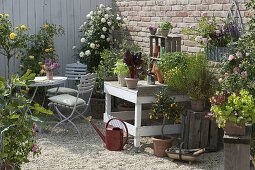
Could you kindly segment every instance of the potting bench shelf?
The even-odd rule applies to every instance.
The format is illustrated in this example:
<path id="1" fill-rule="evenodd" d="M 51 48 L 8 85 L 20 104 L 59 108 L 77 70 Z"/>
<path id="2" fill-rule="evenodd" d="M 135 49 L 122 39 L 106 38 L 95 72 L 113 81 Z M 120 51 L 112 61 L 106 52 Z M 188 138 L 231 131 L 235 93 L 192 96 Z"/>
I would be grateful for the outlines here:
<path id="1" fill-rule="evenodd" d="M 141 120 L 149 117 L 148 110 L 142 110 L 142 104 L 152 103 L 155 102 L 155 94 L 161 89 L 165 87 L 165 85 L 157 83 L 157 81 L 155 85 L 147 85 L 147 81 L 139 81 L 136 89 L 129 89 L 126 87 L 121 87 L 117 81 L 104 81 L 104 89 L 106 100 L 106 107 L 104 115 L 104 122 L 106 122 L 113 117 L 117 117 L 122 119 L 125 121 L 130 120 L 134 120 L 134 124 L 129 123 L 125 122 L 127 126 L 130 135 L 134 136 L 134 147 L 140 147 L 140 142 L 141 136 L 153 136 L 161 134 L 161 125 L 151 126 L 141 126 Z M 131 102 L 135 104 L 135 111 L 131 111 L 113 112 L 111 110 L 111 95 L 125 100 Z M 165 134 L 179 134 L 181 131 L 181 124 L 171 124 L 166 126 L 164 130 Z M 173 91 L 169 91 L 170 96 L 174 97 L 177 102 L 187 101 L 190 99 L 186 95 L 179 92 Z M 121 123 L 117 121 L 112 121 L 111 125 L 118 127 L 123 128 Z"/>

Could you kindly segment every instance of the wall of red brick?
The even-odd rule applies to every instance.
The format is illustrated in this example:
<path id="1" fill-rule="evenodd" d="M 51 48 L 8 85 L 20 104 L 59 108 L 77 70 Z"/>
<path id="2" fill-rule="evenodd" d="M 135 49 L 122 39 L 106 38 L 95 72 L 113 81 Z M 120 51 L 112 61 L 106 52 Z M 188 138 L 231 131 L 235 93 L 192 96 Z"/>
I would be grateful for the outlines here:
<path id="1" fill-rule="evenodd" d="M 174 34 L 180 35 L 182 38 L 182 51 L 197 52 L 201 49 L 196 46 L 196 42 L 189 40 L 189 36 L 181 34 L 182 28 L 192 26 L 196 24 L 202 16 L 213 16 L 217 17 L 226 18 L 227 12 L 230 8 L 232 0 L 113 0 L 113 6 L 117 13 L 123 17 L 127 18 L 127 39 L 138 42 L 144 49 L 147 53 L 149 50 L 149 35 L 148 26 L 155 24 L 157 26 L 161 22 L 166 20 L 171 22 L 174 27 L 171 32 Z M 249 12 L 246 10 L 245 3 L 250 0 L 237 0 L 240 12 L 245 23 Z"/>

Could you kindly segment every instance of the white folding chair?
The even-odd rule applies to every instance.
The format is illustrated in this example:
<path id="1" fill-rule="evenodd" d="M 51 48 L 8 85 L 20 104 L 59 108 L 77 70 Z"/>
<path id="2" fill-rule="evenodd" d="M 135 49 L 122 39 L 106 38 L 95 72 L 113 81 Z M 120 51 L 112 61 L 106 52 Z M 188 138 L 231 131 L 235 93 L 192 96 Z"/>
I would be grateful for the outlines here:
<path id="1" fill-rule="evenodd" d="M 49 106 L 53 106 L 57 113 L 60 119 L 60 123 L 59 121 L 53 128 L 51 134 L 56 127 L 63 123 L 68 122 L 72 124 L 75 128 L 80 136 L 81 136 L 79 131 L 77 127 L 73 122 L 72 120 L 80 116 L 84 118 L 84 114 L 88 108 L 90 103 L 90 100 L 95 83 L 96 79 L 96 74 L 94 73 L 89 73 L 84 76 L 81 76 L 80 82 L 77 86 L 77 93 L 76 97 L 72 95 L 68 94 L 62 94 L 50 97 L 49 99 L 50 101 Z M 62 108 L 60 109 L 65 111 L 60 111 L 59 107 L 61 107 Z"/>
<path id="2" fill-rule="evenodd" d="M 66 78 L 67 76 L 68 83 L 79 81 L 81 77 L 82 76 L 87 74 L 87 65 L 85 65 L 79 62 L 75 62 L 77 63 L 67 64 L 66 63 L 65 74 Z M 55 87 L 47 90 L 47 96 L 52 96 L 60 94 L 68 94 L 75 95 L 77 94 L 77 90 L 72 88 L 64 87 Z"/>

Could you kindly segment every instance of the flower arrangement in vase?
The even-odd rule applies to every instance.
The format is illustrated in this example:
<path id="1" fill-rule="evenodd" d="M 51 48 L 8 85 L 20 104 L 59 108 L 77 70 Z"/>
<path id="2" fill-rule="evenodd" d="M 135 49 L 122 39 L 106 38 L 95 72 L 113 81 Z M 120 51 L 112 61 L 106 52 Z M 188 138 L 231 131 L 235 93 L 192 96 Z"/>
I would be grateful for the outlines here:
<path id="1" fill-rule="evenodd" d="M 127 87 L 133 89 L 131 88 L 136 88 L 138 80 L 138 75 L 137 71 L 138 67 L 140 67 L 143 62 L 142 58 L 142 54 L 141 52 L 137 52 L 135 53 L 130 51 L 132 50 L 128 49 L 127 49 L 124 55 L 123 61 L 125 62 L 129 69 L 129 77 L 127 77 L 125 78 L 127 85 Z"/>
<path id="2" fill-rule="evenodd" d="M 60 64 L 50 59 L 46 59 L 48 60 L 45 60 L 43 65 L 42 66 L 42 71 L 43 69 L 46 73 L 46 76 L 48 80 L 52 80 L 53 78 L 53 70 L 59 68 L 60 66 Z"/>

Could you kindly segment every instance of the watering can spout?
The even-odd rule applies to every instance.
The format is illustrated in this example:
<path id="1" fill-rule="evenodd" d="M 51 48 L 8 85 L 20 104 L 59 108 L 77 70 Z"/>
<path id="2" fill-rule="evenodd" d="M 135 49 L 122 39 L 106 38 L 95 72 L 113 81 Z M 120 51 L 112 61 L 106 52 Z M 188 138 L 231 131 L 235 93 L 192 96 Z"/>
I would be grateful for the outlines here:
<path id="1" fill-rule="evenodd" d="M 89 122 L 96 131 L 99 136 L 100 136 L 104 143 L 105 143 L 105 136 L 103 134 L 95 124 L 91 121 L 92 119 L 92 117 L 90 116 L 84 119 Z"/>

